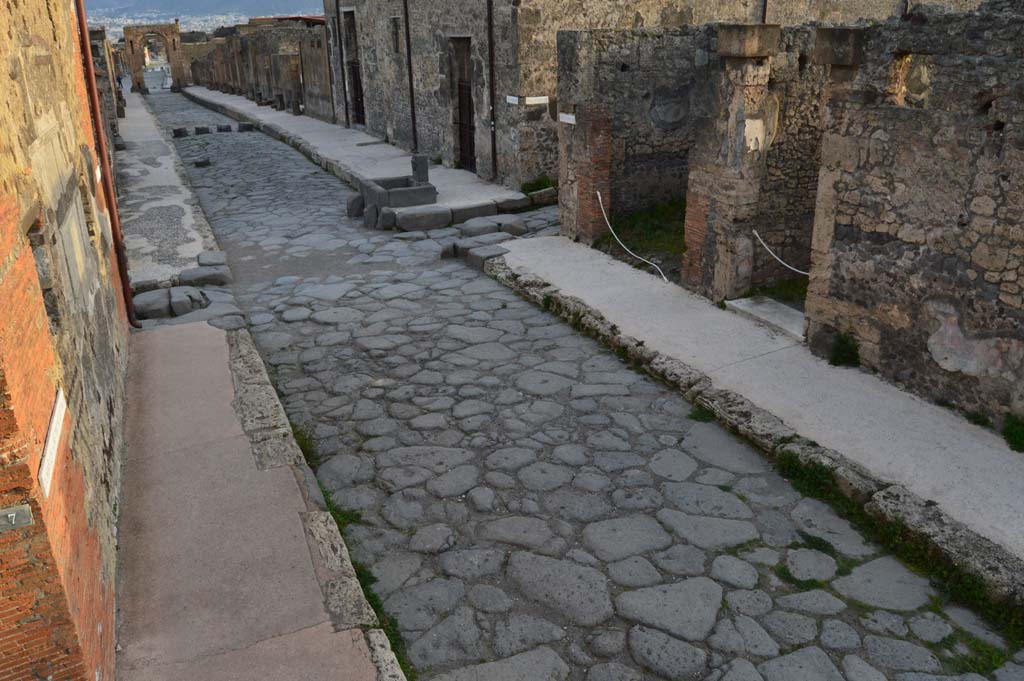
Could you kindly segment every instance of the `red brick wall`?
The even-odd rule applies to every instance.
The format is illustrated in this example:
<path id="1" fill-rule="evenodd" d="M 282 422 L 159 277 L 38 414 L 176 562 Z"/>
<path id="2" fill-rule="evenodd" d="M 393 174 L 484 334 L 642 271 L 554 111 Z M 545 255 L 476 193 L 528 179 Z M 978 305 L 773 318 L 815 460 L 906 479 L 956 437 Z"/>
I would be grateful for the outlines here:
<path id="1" fill-rule="evenodd" d="M 609 118 L 597 112 L 592 112 L 585 124 L 583 147 L 589 152 L 585 158 L 577 158 L 577 232 L 579 240 L 589 244 L 608 231 L 596 193 L 600 190 L 605 210 L 611 216 L 611 185 L 612 137 Z"/>
<path id="2" fill-rule="evenodd" d="M 702 286 L 704 277 L 704 256 L 703 252 L 707 230 L 707 220 L 709 208 L 708 198 L 691 190 L 687 194 L 685 222 L 685 237 L 686 250 L 683 256 L 682 271 L 683 284 L 696 288 Z"/>
<path id="3" fill-rule="evenodd" d="M 36 218 L 55 210 L 38 190 L 35 169 L 28 165 L 28 146 L 38 131 L 28 123 L 45 114 L 54 116 L 65 144 L 49 161 L 71 174 L 90 179 L 96 174 L 96 136 L 89 110 L 73 7 L 62 4 L 60 13 L 44 2 L 30 0 L 0 18 L 1 32 L 22 35 L 27 28 L 47 25 L 47 30 L 32 34 L 32 49 L 19 57 L 25 69 L 12 87 L 5 90 L 10 118 L 0 111 L 0 127 L 11 133 L 0 140 L 0 318 L 0 508 L 24 504 L 31 508 L 33 524 L 17 529 L 0 531 L 0 681 L 47 679 L 106 680 L 114 679 L 114 598 L 113 551 L 108 522 L 114 510 L 98 503 L 86 466 L 108 455 L 75 425 L 77 415 L 70 406 L 65 417 L 48 498 L 42 494 L 37 477 L 56 394 L 80 355 L 69 354 L 59 340 L 91 333 L 77 324 L 97 325 L 95 319 L 65 316 L 53 332 L 26 227 Z M 101 267 L 104 304 L 123 318 L 124 306 L 119 296 L 117 259 L 112 248 Z M 3 63 L 18 55 L 23 41 L 0 45 Z M 107 208 L 98 184 L 87 201 L 106 214 Z M 118 385 L 89 384 L 85 387 L 117 395 Z M 104 534 L 89 521 L 99 512 L 108 524 Z M 41 81 L 31 68 L 50 68 L 50 75 Z M 108 345 L 123 346 L 124 336 L 103 338 Z M 35 105 L 22 98 L 25 88 L 33 90 Z M 77 150 L 83 146 L 90 150 L 86 161 Z M 127 332 L 123 321 L 113 336 Z"/>

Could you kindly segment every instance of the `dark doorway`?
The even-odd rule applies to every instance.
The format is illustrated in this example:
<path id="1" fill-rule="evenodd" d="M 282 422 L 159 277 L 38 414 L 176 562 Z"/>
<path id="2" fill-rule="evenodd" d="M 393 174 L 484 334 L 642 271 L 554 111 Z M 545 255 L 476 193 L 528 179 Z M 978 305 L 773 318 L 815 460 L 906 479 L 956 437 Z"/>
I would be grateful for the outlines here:
<path id="1" fill-rule="evenodd" d="M 347 70 L 349 78 L 349 87 L 351 99 L 352 123 L 356 125 L 365 125 L 366 121 L 358 40 L 356 27 L 355 12 L 344 12 L 344 46 L 347 59 Z"/>
<path id="2" fill-rule="evenodd" d="M 474 172 L 476 171 L 475 139 L 475 111 L 472 93 L 472 79 L 471 42 L 469 38 L 451 38 L 451 70 L 454 86 L 454 122 L 456 146 L 455 154 L 459 167 Z"/>

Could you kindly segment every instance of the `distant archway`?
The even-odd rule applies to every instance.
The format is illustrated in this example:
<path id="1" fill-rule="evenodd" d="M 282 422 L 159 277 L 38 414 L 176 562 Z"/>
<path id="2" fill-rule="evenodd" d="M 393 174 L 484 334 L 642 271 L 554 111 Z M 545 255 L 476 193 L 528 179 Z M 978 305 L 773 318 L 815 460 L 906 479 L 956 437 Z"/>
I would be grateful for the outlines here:
<path id="1" fill-rule="evenodd" d="M 170 24 L 153 24 L 124 26 L 125 47 L 131 73 L 132 91 L 149 93 L 144 78 L 147 43 L 152 36 L 162 42 L 170 68 L 172 81 L 171 89 L 178 92 L 185 83 L 186 73 L 180 38 L 179 25 L 177 21 Z"/>

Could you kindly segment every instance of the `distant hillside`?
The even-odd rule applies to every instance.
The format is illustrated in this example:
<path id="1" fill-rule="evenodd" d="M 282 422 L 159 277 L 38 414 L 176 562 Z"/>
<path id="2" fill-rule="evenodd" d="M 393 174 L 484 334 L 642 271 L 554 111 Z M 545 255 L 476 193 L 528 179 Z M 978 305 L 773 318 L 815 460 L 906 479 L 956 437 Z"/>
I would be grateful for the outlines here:
<path id="1" fill-rule="evenodd" d="M 322 2 L 303 0 L 85 0 L 88 10 L 113 10 L 122 15 L 128 15 L 138 12 L 157 12 L 172 16 L 195 15 L 239 14 L 258 16 L 270 14 L 302 14 L 323 12 Z"/>

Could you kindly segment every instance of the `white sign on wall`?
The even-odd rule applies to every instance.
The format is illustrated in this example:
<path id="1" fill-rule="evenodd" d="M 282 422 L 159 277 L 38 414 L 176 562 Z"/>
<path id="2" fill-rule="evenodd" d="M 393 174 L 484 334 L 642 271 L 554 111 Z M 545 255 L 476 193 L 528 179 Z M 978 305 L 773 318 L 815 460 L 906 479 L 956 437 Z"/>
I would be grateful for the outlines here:
<path id="1" fill-rule="evenodd" d="M 50 489 L 62 434 L 66 411 L 66 402 L 63 390 L 59 388 L 51 415 L 38 475 L 39 484 L 44 496 L 48 496 Z"/>

